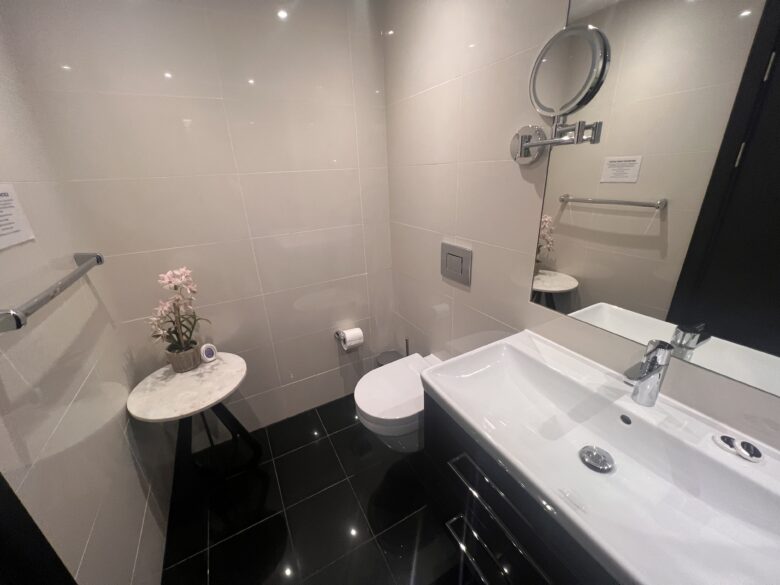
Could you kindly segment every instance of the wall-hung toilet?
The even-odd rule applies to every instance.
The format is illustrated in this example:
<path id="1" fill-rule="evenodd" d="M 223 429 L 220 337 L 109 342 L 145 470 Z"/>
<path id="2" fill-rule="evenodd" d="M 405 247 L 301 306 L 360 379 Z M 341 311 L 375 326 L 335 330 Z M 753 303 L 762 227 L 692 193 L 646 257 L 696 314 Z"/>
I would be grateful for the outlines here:
<path id="1" fill-rule="evenodd" d="M 360 379 L 356 387 L 354 394 L 358 418 L 365 427 L 374 433 L 391 449 L 403 452 L 418 451 L 422 446 L 422 422 L 424 402 L 424 391 L 420 373 L 425 369 L 442 361 L 432 354 L 424 358 L 419 354 L 413 354 L 369 372 Z"/>

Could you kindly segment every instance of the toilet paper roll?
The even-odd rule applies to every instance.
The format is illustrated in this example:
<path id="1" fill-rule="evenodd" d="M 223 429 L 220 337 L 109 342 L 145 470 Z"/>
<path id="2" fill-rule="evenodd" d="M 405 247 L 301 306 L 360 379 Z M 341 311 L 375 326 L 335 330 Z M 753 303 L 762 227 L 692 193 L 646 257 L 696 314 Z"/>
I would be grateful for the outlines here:
<path id="1" fill-rule="evenodd" d="M 358 328 L 350 328 L 352 329 L 340 330 L 337 332 L 337 336 L 341 344 L 342 348 L 346 351 L 353 349 L 362 345 L 364 341 L 364 335 L 362 329 Z"/>

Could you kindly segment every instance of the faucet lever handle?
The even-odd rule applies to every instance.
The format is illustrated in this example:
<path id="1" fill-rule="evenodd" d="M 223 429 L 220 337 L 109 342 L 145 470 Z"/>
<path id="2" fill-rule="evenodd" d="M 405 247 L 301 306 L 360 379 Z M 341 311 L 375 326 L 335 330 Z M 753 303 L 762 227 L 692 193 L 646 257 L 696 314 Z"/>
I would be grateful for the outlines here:
<path id="1" fill-rule="evenodd" d="M 627 379 L 633 381 L 640 381 L 655 373 L 658 369 L 669 365 L 674 347 L 671 343 L 655 339 L 648 342 L 642 359 L 624 372 Z"/>

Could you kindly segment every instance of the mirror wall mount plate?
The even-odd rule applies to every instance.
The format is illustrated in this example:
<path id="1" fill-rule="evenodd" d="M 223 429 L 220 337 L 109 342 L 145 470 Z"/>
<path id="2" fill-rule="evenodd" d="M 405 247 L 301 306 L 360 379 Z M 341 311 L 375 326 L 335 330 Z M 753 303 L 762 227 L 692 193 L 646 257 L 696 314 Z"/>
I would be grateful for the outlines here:
<path id="1" fill-rule="evenodd" d="M 610 64 L 610 51 L 608 39 L 599 29 L 590 25 L 579 25 L 566 28 L 556 34 L 544 47 L 537 58 L 533 68 L 529 85 L 530 97 L 535 108 L 541 115 L 555 117 L 551 138 L 547 139 L 545 132 L 540 126 L 525 126 L 514 135 L 510 149 L 513 159 L 520 165 L 528 165 L 538 160 L 549 147 L 583 143 L 598 144 L 601 138 L 602 122 L 598 121 L 590 124 L 582 120 L 572 124 L 566 124 L 566 116 L 580 109 L 590 102 L 603 84 Z"/>

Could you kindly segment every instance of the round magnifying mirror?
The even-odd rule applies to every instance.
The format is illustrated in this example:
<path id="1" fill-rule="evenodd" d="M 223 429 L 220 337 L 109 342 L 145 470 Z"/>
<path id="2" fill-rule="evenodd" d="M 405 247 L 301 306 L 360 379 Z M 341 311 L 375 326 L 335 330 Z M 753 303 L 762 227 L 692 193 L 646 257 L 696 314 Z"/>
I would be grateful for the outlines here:
<path id="1" fill-rule="evenodd" d="M 610 58 L 609 44 L 605 35 L 598 29 L 589 25 L 577 25 L 564 29 L 556 34 L 544 47 L 537 58 L 532 71 L 530 85 L 530 97 L 534 106 L 539 113 L 546 116 L 561 116 L 569 114 L 585 106 L 595 95 L 603 83 L 608 69 Z"/>

